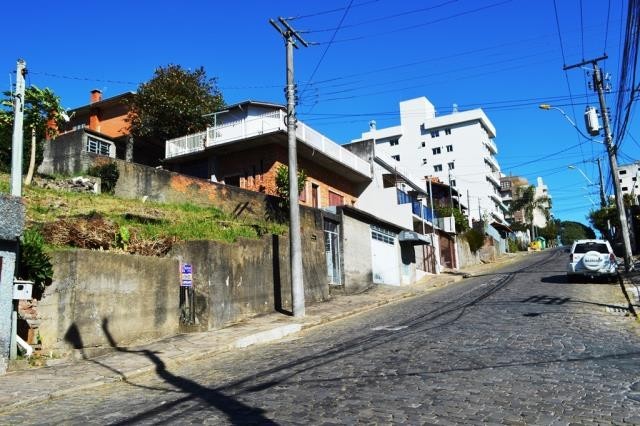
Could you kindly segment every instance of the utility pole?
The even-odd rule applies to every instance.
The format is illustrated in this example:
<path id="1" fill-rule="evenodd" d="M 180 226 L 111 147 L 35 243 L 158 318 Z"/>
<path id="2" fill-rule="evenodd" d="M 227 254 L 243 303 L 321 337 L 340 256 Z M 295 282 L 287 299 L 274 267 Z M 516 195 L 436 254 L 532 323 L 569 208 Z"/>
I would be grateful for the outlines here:
<path id="1" fill-rule="evenodd" d="M 616 150 L 612 137 L 604 92 L 602 74 L 597 62 L 608 58 L 605 54 L 604 56 L 569 66 L 566 66 L 562 69 L 566 70 L 582 66 L 588 64 L 592 64 L 593 70 L 593 85 L 598 94 L 605 135 L 605 144 L 608 154 L 617 208 L 620 222 L 624 248 L 624 256 L 625 270 L 628 271 L 632 269 L 632 254 L 629 231 L 621 188 L 617 173 L 617 165 Z"/>
<path id="2" fill-rule="evenodd" d="M 12 142 L 11 189 L 11 196 L 21 197 L 22 193 L 22 171 L 23 149 L 23 123 L 24 109 L 25 87 L 26 63 L 22 58 L 17 61 L 16 84 L 16 90 L 13 101 L 14 103 L 14 120 Z"/>
<path id="3" fill-rule="evenodd" d="M 286 87 L 287 109 L 286 121 L 288 138 L 289 184 L 290 230 L 290 265 L 293 317 L 305 317 L 305 307 L 300 226 L 300 213 L 298 187 L 297 149 L 295 108 L 296 100 L 296 89 L 294 79 L 293 54 L 293 47 L 298 48 L 296 40 L 304 46 L 309 46 L 289 24 L 286 19 L 279 16 L 278 20 L 282 26 L 272 19 L 268 21 L 284 37 L 286 44 Z"/>
<path id="4" fill-rule="evenodd" d="M 604 208 L 607 206 L 606 196 L 605 195 L 604 188 L 604 184 L 601 165 L 601 161 L 600 158 L 597 158 L 597 162 L 599 174 L 599 187 L 600 191 L 601 207 Z"/>

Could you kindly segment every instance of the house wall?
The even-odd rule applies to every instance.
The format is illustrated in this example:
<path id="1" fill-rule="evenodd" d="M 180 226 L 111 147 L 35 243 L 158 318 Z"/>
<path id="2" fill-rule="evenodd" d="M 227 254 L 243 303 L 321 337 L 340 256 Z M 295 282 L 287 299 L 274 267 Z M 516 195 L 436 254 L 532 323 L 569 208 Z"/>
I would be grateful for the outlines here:
<path id="1" fill-rule="evenodd" d="M 87 138 L 90 136 L 82 130 L 77 130 L 68 133 L 62 134 L 52 141 L 45 141 L 43 160 L 38 168 L 38 172 L 44 174 L 75 174 L 83 172 L 92 165 L 96 157 L 105 157 L 96 154 L 88 153 L 86 150 Z M 110 141 L 91 135 L 92 138 L 103 140 L 111 145 L 111 153 L 115 156 L 115 145 Z"/>
<path id="2" fill-rule="evenodd" d="M 249 150 L 212 157 L 208 160 L 207 171 L 202 170 L 207 160 L 194 160 L 193 162 L 176 166 L 174 170 L 190 175 L 195 175 L 205 178 L 213 175 L 218 182 L 229 183 L 231 177 L 238 177 L 240 188 L 272 195 L 277 195 L 276 178 L 277 170 L 281 165 L 288 165 L 288 153 L 286 148 L 277 143 L 253 148 Z M 307 174 L 307 179 L 304 190 L 306 197 L 300 204 L 312 207 L 311 188 L 314 183 L 319 186 L 319 208 L 329 206 L 329 191 L 342 196 L 344 204 L 353 205 L 356 201 L 359 194 L 359 187 L 316 163 L 300 157 L 297 166 Z"/>
<path id="3" fill-rule="evenodd" d="M 369 288 L 373 285 L 372 261 L 371 252 L 371 233 L 369 224 L 342 214 L 341 218 L 342 224 L 342 261 L 343 281 L 344 289 L 346 294 L 352 294 L 359 293 Z"/>

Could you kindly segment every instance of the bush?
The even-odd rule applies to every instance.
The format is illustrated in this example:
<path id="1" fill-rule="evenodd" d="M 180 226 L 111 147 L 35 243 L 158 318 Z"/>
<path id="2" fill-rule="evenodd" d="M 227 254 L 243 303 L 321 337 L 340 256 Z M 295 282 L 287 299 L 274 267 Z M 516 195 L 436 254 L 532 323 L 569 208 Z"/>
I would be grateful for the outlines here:
<path id="1" fill-rule="evenodd" d="M 519 249 L 518 243 L 515 239 L 511 239 L 511 238 L 507 240 L 508 242 L 508 250 L 510 253 L 514 253 L 518 251 Z"/>
<path id="2" fill-rule="evenodd" d="M 119 171 L 115 162 L 110 162 L 108 163 L 91 167 L 87 170 L 87 174 L 97 177 L 101 178 L 101 191 L 104 193 L 108 193 L 112 194 L 114 192 L 116 184 L 119 178 Z"/>
<path id="3" fill-rule="evenodd" d="M 478 231 L 474 229 L 470 229 L 464 233 L 464 237 L 468 243 L 472 252 L 477 252 L 484 244 L 484 235 Z"/>
<path id="4" fill-rule="evenodd" d="M 53 268 L 49 256 L 45 253 L 44 248 L 45 240 L 38 230 L 31 228 L 25 230 L 20 242 L 19 265 L 19 276 L 23 278 L 34 282 L 34 287 L 41 292 L 47 284 L 51 282 L 53 275 Z"/>

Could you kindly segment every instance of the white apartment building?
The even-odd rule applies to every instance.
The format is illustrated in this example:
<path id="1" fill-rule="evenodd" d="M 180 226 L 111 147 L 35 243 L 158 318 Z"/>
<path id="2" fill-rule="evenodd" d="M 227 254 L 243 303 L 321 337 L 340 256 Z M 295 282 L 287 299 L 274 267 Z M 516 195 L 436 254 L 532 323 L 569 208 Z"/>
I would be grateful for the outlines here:
<path id="1" fill-rule="evenodd" d="M 640 162 L 634 162 L 634 163 L 618 166 L 618 178 L 621 186 L 621 190 L 624 195 L 629 194 L 632 198 L 634 204 L 639 204 L 640 200 L 640 190 L 638 180 L 640 176 Z"/>
<path id="2" fill-rule="evenodd" d="M 381 129 L 373 128 L 354 141 L 375 140 L 378 155 L 383 153 L 398 161 L 400 165 L 412 175 L 421 177 L 434 176 L 446 184 L 450 183 L 460 194 L 460 203 L 467 207 L 469 217 L 474 220 L 483 219 L 504 223 L 504 213 L 508 210 L 501 200 L 500 189 L 500 167 L 495 157 L 498 151 L 493 139 L 496 135 L 496 129 L 481 109 L 477 109 L 437 116 L 434 105 L 423 97 L 400 102 L 400 125 Z"/>
<path id="3" fill-rule="evenodd" d="M 537 177 L 537 180 L 535 190 L 535 199 L 545 196 L 551 198 L 551 195 L 549 194 L 547 185 L 543 181 L 542 177 Z M 533 222 L 536 227 L 542 228 L 546 227 L 547 223 L 547 219 L 544 213 L 540 209 L 535 209 L 533 213 Z M 547 202 L 547 207 L 550 207 L 548 203 Z"/>

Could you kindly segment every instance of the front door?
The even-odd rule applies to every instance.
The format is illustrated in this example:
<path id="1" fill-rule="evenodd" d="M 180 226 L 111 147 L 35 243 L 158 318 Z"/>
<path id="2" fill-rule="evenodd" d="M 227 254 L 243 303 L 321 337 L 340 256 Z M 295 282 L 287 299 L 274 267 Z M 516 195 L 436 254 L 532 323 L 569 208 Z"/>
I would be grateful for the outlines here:
<path id="1" fill-rule="evenodd" d="M 324 224 L 325 248 L 325 253 L 327 266 L 328 280 L 329 284 L 336 285 L 341 285 L 340 258 L 339 235 L 338 230 L 339 224 L 335 222 L 325 219 Z"/>

